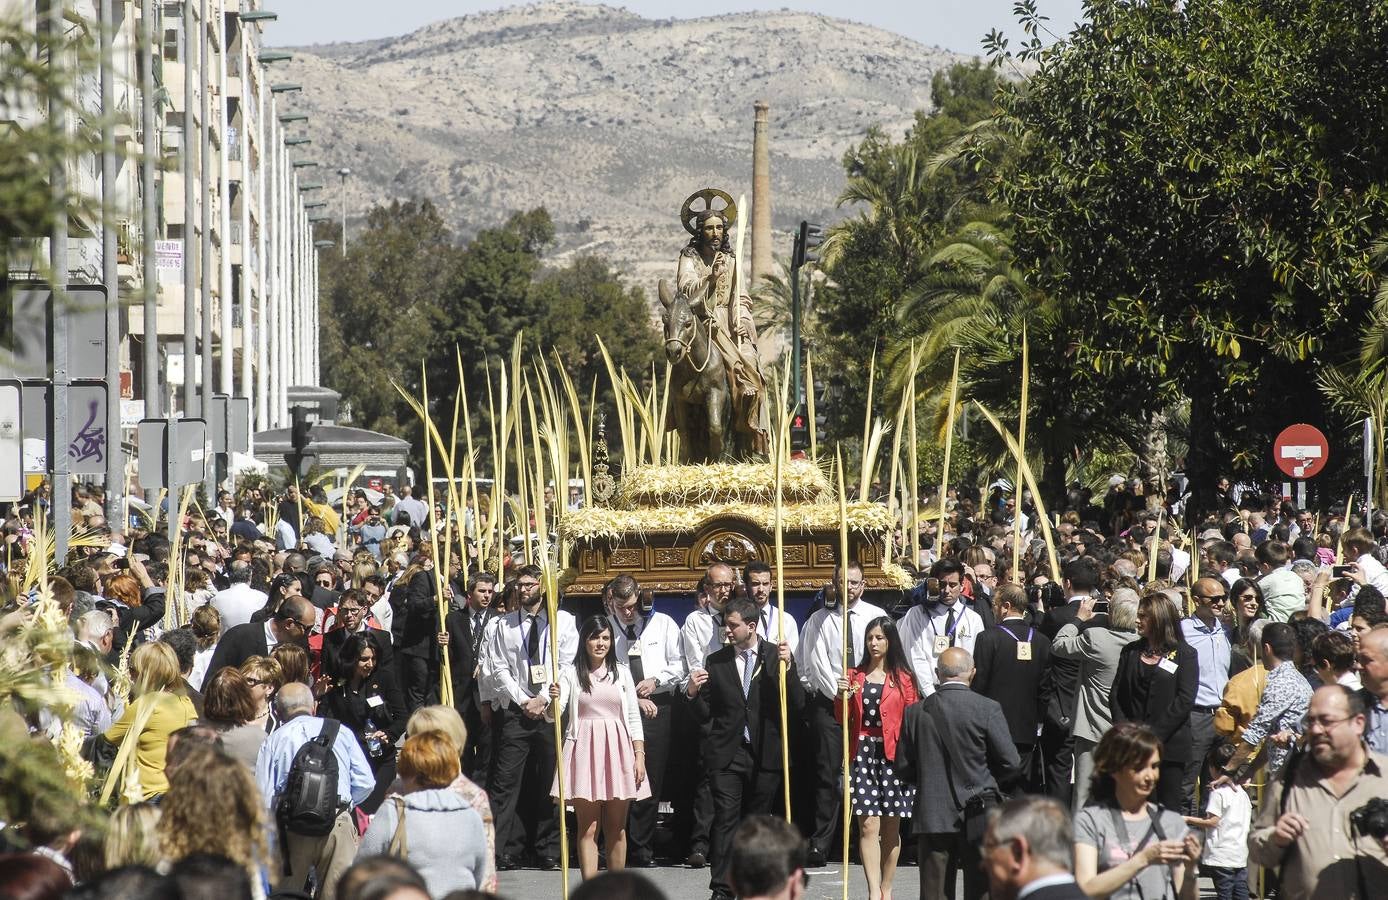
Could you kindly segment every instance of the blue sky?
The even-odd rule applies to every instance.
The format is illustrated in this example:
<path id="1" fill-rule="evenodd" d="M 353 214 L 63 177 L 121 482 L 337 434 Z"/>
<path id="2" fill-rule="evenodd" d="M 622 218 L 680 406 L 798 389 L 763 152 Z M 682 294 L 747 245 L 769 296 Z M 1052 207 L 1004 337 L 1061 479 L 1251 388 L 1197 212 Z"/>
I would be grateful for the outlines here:
<path id="1" fill-rule="evenodd" d="M 849 18 L 895 32 L 927 44 L 967 53 L 980 53 L 980 40 L 991 28 L 1000 28 L 1011 36 L 1014 47 L 1021 37 L 1012 14 L 1013 0 L 871 0 L 855 4 L 825 0 L 783 0 L 761 4 L 744 0 L 707 0 L 699 4 L 654 0 L 609 0 L 609 5 L 620 6 L 650 18 L 697 17 L 759 9 L 770 10 L 788 8 Z M 517 4 L 482 0 L 392 0 L 384 5 L 377 0 L 271 0 L 265 5 L 279 13 L 278 22 L 266 26 L 266 43 L 281 46 L 368 39 L 406 33 L 434 21 Z M 1038 5 L 1056 33 L 1064 34 L 1080 16 L 1082 0 L 1038 0 Z"/>

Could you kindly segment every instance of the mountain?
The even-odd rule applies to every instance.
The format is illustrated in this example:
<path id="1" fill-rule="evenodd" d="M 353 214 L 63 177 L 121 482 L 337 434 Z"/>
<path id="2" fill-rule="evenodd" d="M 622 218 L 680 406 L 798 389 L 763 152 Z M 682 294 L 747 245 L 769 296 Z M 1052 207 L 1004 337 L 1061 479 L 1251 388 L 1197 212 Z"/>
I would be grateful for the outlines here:
<path id="1" fill-rule="evenodd" d="M 294 48 L 294 59 L 276 74 L 304 86 L 291 108 L 309 112 L 308 130 L 334 212 L 338 205 L 337 167 L 353 170 L 345 185 L 349 224 L 372 204 L 414 196 L 430 197 L 462 235 L 499 223 L 512 211 L 545 205 L 557 225 L 556 258 L 585 251 L 603 254 L 654 298 L 654 279 L 672 272 L 675 256 L 687 238 L 678 219 L 682 201 L 695 190 L 711 185 L 750 197 L 753 100 L 770 103 L 774 225 L 777 253 L 789 256 L 791 231 L 801 218 L 830 222 L 846 213 L 834 205 L 844 183 L 841 154 L 874 124 L 899 137 L 917 109 L 929 109 L 932 74 L 966 57 L 850 21 L 791 11 L 746 13 L 694 19 L 647 19 L 619 8 L 570 2 L 549 2 L 445 20 L 401 37 Z"/>

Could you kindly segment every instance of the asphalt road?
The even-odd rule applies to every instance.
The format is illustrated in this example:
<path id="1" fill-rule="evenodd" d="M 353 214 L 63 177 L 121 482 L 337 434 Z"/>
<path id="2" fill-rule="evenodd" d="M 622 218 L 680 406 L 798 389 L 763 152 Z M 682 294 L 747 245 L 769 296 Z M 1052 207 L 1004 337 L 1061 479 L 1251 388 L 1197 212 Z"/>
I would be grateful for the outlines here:
<path id="1" fill-rule="evenodd" d="M 637 870 L 656 883 L 670 900 L 698 900 L 709 896 L 709 868 L 693 870 L 680 865 Z M 499 892 L 509 900 L 539 900 L 559 897 L 562 888 L 558 871 L 516 870 L 499 873 Z M 843 900 L 843 867 L 837 865 L 811 870 L 807 900 Z M 914 867 L 901 868 L 893 893 L 893 900 L 919 900 L 918 870 Z M 860 866 L 851 866 L 849 876 L 849 897 L 862 898 L 866 896 L 866 886 Z M 582 881 L 575 868 L 570 875 L 570 891 Z"/>

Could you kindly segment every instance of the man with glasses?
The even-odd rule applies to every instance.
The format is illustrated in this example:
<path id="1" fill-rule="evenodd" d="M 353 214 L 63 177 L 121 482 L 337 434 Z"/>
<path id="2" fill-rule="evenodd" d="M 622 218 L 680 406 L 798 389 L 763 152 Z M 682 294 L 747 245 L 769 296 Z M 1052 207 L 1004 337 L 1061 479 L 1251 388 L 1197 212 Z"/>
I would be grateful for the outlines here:
<path id="1" fill-rule="evenodd" d="M 268 656 L 273 648 L 281 643 L 307 646 L 307 639 L 316 622 L 315 607 L 303 596 L 289 596 L 282 601 L 272 617 L 263 622 L 250 622 L 233 627 L 222 636 L 208 666 L 204 683 L 209 683 L 220 670 L 228 666 L 238 668 L 251 656 Z"/>
<path id="2" fill-rule="evenodd" d="M 335 615 L 334 627 L 323 636 L 321 670 L 323 675 L 335 679 L 345 679 L 351 674 L 339 664 L 340 653 L 348 638 L 355 634 L 366 633 L 370 638 L 377 652 L 376 666 L 378 670 L 387 668 L 392 665 L 391 633 L 371 625 L 365 594 L 355 589 L 349 589 L 340 595 Z"/>
<path id="3" fill-rule="evenodd" d="M 1197 651 L 1199 680 L 1194 704 L 1189 719 L 1193 743 L 1190 757 L 1185 766 L 1182 783 L 1186 804 L 1185 814 L 1191 816 L 1199 815 L 1202 807 L 1195 787 L 1204 761 L 1215 741 L 1214 716 L 1220 707 L 1229 677 L 1232 655 L 1232 646 L 1223 618 L 1229 609 L 1228 592 L 1222 580 L 1211 577 L 1203 577 L 1194 582 L 1191 595 L 1194 606 L 1192 615 L 1181 621 L 1184 639 Z"/>
<path id="4" fill-rule="evenodd" d="M 574 616 L 560 610 L 557 623 L 551 623 L 541 587 L 542 569 L 534 564 L 520 567 L 516 581 L 520 606 L 487 629 L 481 669 L 484 679 L 490 679 L 498 707 L 492 717 L 496 736 L 495 755 L 488 787 L 496 826 L 496 869 L 503 871 L 518 868 L 529 838 L 541 869 L 557 869 L 559 852 L 556 806 L 548 794 L 555 770 L 556 750 L 553 725 L 545 720 L 549 685 L 558 682 L 560 666 L 577 659 L 579 638 Z M 551 625 L 558 627 L 558 659 L 551 652 Z M 522 794 L 533 801 L 522 811 Z"/>
<path id="5" fill-rule="evenodd" d="M 806 716 L 813 743 L 816 778 L 814 821 L 807 858 L 809 867 L 824 866 L 837 829 L 840 825 L 842 795 L 840 787 L 843 761 L 843 727 L 835 717 L 835 710 L 839 703 L 839 679 L 847 677 L 842 660 L 844 611 L 836 604 L 816 611 L 807 620 L 801 636 L 800 655 L 800 674 L 806 690 Z M 846 585 L 849 632 L 849 667 L 860 665 L 866 645 L 866 633 L 870 622 L 887 615 L 881 607 L 863 600 L 865 581 L 861 564 L 851 559 L 846 568 Z M 962 565 L 955 563 L 953 589 L 956 600 L 962 579 Z M 970 631 L 969 647 L 972 648 L 977 629 Z M 903 630 L 903 642 L 908 640 Z"/>
<path id="6" fill-rule="evenodd" d="M 1314 691 L 1304 721 L 1307 748 L 1275 783 L 1270 784 L 1249 836 L 1250 862 L 1280 870 L 1279 900 L 1307 900 L 1314 897 L 1360 900 L 1384 896 L 1388 879 L 1388 856 L 1381 841 L 1354 828 L 1349 815 L 1373 798 L 1388 796 L 1388 757 L 1371 751 L 1364 743 L 1365 711 L 1362 697 L 1341 685 L 1326 685 Z"/>
<path id="7" fill-rule="evenodd" d="M 686 677 L 683 687 L 692 682 L 697 689 L 707 679 L 706 658 L 727 643 L 723 617 L 724 607 L 731 597 L 735 586 L 734 570 L 729 565 L 719 562 L 708 567 L 700 583 L 706 601 L 687 616 L 680 632 L 680 643 Z M 691 868 L 702 868 L 707 864 L 713 815 L 713 806 L 707 773 L 698 760 L 693 760 L 699 776 L 692 801 L 689 850 L 686 862 Z"/>

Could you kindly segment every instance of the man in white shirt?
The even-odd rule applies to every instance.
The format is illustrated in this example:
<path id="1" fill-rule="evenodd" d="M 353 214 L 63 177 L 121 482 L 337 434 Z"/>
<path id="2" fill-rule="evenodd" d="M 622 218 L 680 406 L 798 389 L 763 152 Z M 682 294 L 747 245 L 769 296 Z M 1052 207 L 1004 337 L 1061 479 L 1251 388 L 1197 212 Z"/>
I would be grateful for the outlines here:
<path id="1" fill-rule="evenodd" d="M 760 561 L 751 561 L 744 567 L 743 578 L 747 593 L 760 610 L 758 632 L 766 639 L 777 643 L 781 638 L 781 617 L 778 605 L 772 602 L 773 586 L 773 574 L 770 566 Z M 794 618 L 787 612 L 784 618 L 784 641 L 788 643 L 793 654 L 799 650 L 799 627 Z"/>
<path id="2" fill-rule="evenodd" d="M 412 490 L 409 485 L 405 485 L 400 488 L 400 498 L 394 508 L 394 515 L 397 522 L 401 512 L 405 513 L 411 525 L 417 528 L 422 527 L 429 514 L 428 506 L 418 499 L 412 496 Z"/>
<path id="3" fill-rule="evenodd" d="M 705 662 L 708 656 L 722 647 L 728 640 L 723 624 L 723 608 L 731 597 L 735 583 L 733 568 L 725 563 L 715 563 L 708 567 L 700 583 L 699 592 L 704 601 L 687 616 L 680 632 L 680 643 L 685 675 L 680 689 L 686 688 L 689 673 L 705 670 Z M 693 755 L 692 762 L 696 765 L 699 776 L 692 802 L 688 865 L 700 869 L 707 864 L 713 815 L 713 805 L 707 773 L 698 757 L 701 747 Z"/>
<path id="4" fill-rule="evenodd" d="M 686 675 L 680 651 L 680 634 L 677 624 L 667 615 L 643 606 L 637 581 L 628 575 L 621 575 L 612 581 L 609 614 L 612 624 L 617 657 L 628 664 L 635 684 L 643 720 L 647 775 L 651 792 L 650 798 L 631 803 L 628 821 L 628 867 L 654 867 L 654 841 L 657 816 L 669 753 L 674 698 Z"/>
<path id="5" fill-rule="evenodd" d="M 935 672 L 940 654 L 952 647 L 961 647 L 972 656 L 977 636 L 986 628 L 982 617 L 965 602 L 962 595 L 964 569 L 962 563 L 952 558 L 938 560 L 932 568 L 921 603 L 912 608 L 897 625 L 903 644 L 925 697 L 934 692 L 936 681 Z"/>
<path id="6" fill-rule="evenodd" d="M 843 607 L 837 604 L 819 609 L 807 620 L 801 636 L 798 664 L 805 689 L 808 726 L 814 736 L 816 781 L 815 802 L 815 824 L 807 854 L 808 866 L 823 866 L 837 826 L 841 818 L 842 730 L 834 715 L 839 679 L 846 676 L 843 664 Z M 855 560 L 847 564 L 846 589 L 839 594 L 845 596 L 849 626 L 849 667 L 859 666 L 864 651 L 866 630 L 871 622 L 887 614 L 882 608 L 862 600 L 865 584 L 862 566 Z"/>
<path id="7" fill-rule="evenodd" d="M 497 741 L 488 789 L 497 829 L 496 848 L 497 869 L 502 871 L 518 868 L 528 824 L 534 828 L 536 853 L 541 869 L 554 869 L 559 864 L 558 830 L 555 807 L 548 795 L 555 768 L 556 750 L 552 723 L 544 721 L 549 704 L 548 685 L 558 682 L 560 668 L 576 658 L 579 640 L 575 617 L 562 610 L 558 616 L 558 660 L 551 655 L 550 622 L 541 586 L 541 569 L 533 564 L 521 567 L 516 580 L 521 608 L 495 621 L 486 631 L 482 673 L 499 705 L 492 719 Z M 520 797 L 528 786 L 532 796 L 543 799 L 524 812 L 520 812 Z M 537 783 L 523 784 L 528 768 Z"/>
<path id="8" fill-rule="evenodd" d="M 212 605 L 217 609 L 221 619 L 221 634 L 225 634 L 229 629 L 237 625 L 248 623 L 254 613 L 263 608 L 267 600 L 267 594 L 251 587 L 252 569 L 250 564 L 243 560 L 233 560 L 229 566 L 227 576 L 230 583 L 228 588 L 217 593 L 211 600 Z"/>

